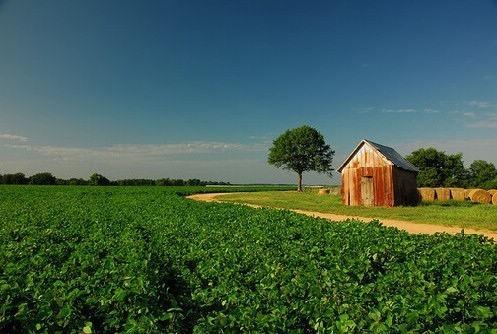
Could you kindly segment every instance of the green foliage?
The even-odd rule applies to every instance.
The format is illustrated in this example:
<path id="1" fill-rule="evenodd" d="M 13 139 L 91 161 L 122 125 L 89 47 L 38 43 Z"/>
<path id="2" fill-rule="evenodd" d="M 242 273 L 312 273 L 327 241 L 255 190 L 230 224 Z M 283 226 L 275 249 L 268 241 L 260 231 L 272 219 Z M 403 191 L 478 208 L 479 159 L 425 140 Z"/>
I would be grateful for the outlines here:
<path id="1" fill-rule="evenodd" d="M 110 182 L 107 178 L 100 174 L 96 173 L 95 173 L 90 176 L 88 184 L 94 186 L 105 186 L 110 184 Z"/>
<path id="2" fill-rule="evenodd" d="M 468 180 L 468 173 L 464 166 L 462 153 L 455 154 L 449 154 L 445 156 L 443 175 L 445 179 L 443 185 L 447 187 L 466 187 Z"/>
<path id="3" fill-rule="evenodd" d="M 204 181 L 196 178 L 187 180 L 179 179 L 162 178 L 157 180 L 151 179 L 126 179 L 111 181 L 101 175 L 96 173 L 91 176 L 89 181 L 81 178 L 75 178 L 65 179 L 57 178 L 50 173 L 45 172 L 35 174 L 28 178 L 22 173 L 0 175 L 0 184 L 21 184 L 44 185 L 98 185 L 138 186 L 150 186 L 154 185 L 161 186 L 194 186 L 217 185 L 230 185 L 230 182 L 218 181 Z"/>
<path id="4" fill-rule="evenodd" d="M 466 169 L 463 163 L 463 157 L 461 153 L 449 155 L 442 151 L 438 151 L 434 148 L 421 148 L 411 153 L 405 158 L 420 169 L 417 179 L 419 187 L 472 187 L 488 189 L 497 188 L 497 170 L 494 164 L 488 162 L 483 160 L 476 160 Z"/>
<path id="5" fill-rule="evenodd" d="M 495 179 L 487 181 L 480 185 L 481 188 L 486 189 L 497 189 L 497 178 L 495 178 Z"/>
<path id="6" fill-rule="evenodd" d="M 187 193 L 205 188 L 113 187 L 3 187 L 0 193 L 0 332 L 48 332 L 99 333 L 112 332 L 175 333 L 256 332 L 269 333 L 430 332 L 488 332 L 497 326 L 497 250 L 494 244 L 478 236 L 418 236 L 383 227 L 378 223 L 364 224 L 351 221 L 337 224 L 276 210 L 258 210 L 234 205 L 197 203 L 180 198 L 175 193 Z"/>
<path id="7" fill-rule="evenodd" d="M 417 179 L 419 187 L 436 187 L 440 186 L 455 187 L 466 187 L 468 175 L 462 160 L 462 154 L 447 154 L 442 151 L 438 151 L 434 148 L 422 148 L 413 152 L 405 158 L 420 169 Z"/>
<path id="8" fill-rule="evenodd" d="M 33 175 L 29 178 L 29 182 L 30 184 L 39 185 L 52 185 L 56 184 L 56 179 L 52 174 L 47 172 L 42 172 L 44 173 L 38 173 Z"/>
<path id="9" fill-rule="evenodd" d="M 67 180 L 67 183 L 65 184 L 70 185 L 88 185 L 88 181 L 81 178 L 70 178 L 71 179 Z"/>
<path id="10" fill-rule="evenodd" d="M 323 136 L 315 129 L 309 126 L 305 125 L 300 127 L 292 129 L 286 131 L 275 140 L 273 142 L 273 146 L 269 149 L 268 163 L 277 167 L 294 171 L 299 175 L 299 190 L 301 190 L 301 183 L 302 173 L 308 171 L 313 171 L 331 174 L 332 170 L 332 161 L 334 153 L 330 146 L 326 144 Z"/>
<path id="11" fill-rule="evenodd" d="M 19 185 L 26 184 L 29 182 L 28 178 L 26 178 L 25 174 L 21 173 L 16 173 L 14 174 L 4 174 L 2 177 L 1 183 L 6 184 L 17 184 Z"/>
<path id="12" fill-rule="evenodd" d="M 471 182 L 471 186 L 475 187 L 479 187 L 484 185 L 492 181 L 497 178 L 497 170 L 495 166 L 491 163 L 487 162 L 483 160 L 475 160 L 469 167 L 469 171 Z"/>

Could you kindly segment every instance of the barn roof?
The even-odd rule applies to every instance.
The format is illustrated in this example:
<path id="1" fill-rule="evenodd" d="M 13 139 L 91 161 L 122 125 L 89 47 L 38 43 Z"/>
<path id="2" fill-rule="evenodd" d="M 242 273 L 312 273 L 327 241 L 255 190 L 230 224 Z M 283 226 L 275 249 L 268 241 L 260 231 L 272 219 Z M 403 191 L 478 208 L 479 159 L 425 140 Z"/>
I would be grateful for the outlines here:
<path id="1" fill-rule="evenodd" d="M 343 169 L 352 158 L 359 149 L 366 143 L 374 148 L 388 160 L 394 165 L 399 168 L 403 169 L 407 171 L 418 172 L 418 168 L 416 167 L 404 158 L 396 151 L 390 147 L 375 143 L 371 141 L 364 139 L 359 144 L 344 162 L 338 169 L 338 173 Z"/>

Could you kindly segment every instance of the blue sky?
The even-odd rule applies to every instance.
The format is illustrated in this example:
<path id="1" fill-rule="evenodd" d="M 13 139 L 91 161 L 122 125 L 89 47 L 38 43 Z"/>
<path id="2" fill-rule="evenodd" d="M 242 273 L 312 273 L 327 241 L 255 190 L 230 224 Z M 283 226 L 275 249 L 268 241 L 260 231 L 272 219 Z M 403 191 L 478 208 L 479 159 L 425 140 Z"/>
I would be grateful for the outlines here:
<path id="1" fill-rule="evenodd" d="M 497 162 L 497 2 L 492 0 L 412 1 L 128 1 L 0 0 L 0 173 L 49 171 L 61 177 L 86 177 L 95 170 L 112 178 L 135 177 L 195 177 L 241 182 L 293 182 L 293 174 L 266 166 L 266 156 L 271 140 L 287 128 L 308 124 L 318 128 L 336 150 L 336 167 L 361 139 L 368 138 L 408 153 L 419 147 L 432 146 L 451 152 L 463 152 L 468 163 L 477 158 Z M 325 182 L 327 177 L 311 174 L 304 181 Z"/>

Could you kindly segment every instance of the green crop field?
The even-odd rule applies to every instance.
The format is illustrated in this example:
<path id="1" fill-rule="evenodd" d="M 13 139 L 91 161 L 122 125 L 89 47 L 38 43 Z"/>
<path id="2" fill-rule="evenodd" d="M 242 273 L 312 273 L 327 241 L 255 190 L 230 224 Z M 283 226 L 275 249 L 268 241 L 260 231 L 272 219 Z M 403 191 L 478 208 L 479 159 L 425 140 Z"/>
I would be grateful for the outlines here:
<path id="1" fill-rule="evenodd" d="M 497 232 L 497 206 L 489 204 L 478 204 L 467 202 L 454 202 L 456 201 L 424 203 L 414 207 L 395 207 L 391 208 L 379 207 L 366 207 L 346 206 L 342 204 L 340 196 L 334 195 L 320 196 L 314 191 L 308 191 L 301 193 L 294 191 L 279 192 L 267 191 L 253 193 L 235 193 L 220 197 L 221 201 L 253 204 L 277 208 L 306 210 L 327 213 L 364 217 L 375 219 L 387 218 L 422 223 L 451 226 L 466 228 L 486 229 Z"/>
<path id="2" fill-rule="evenodd" d="M 279 210 L 255 209 L 229 204 L 201 203 L 185 199 L 179 195 L 210 190 L 205 188 L 129 187 L 69 187 L 1 186 L 0 191 L 0 333 L 103 333 L 107 332 L 182 333 L 256 333 L 455 333 L 497 332 L 497 246 L 483 237 L 462 235 L 411 235 L 376 223 L 366 224 L 354 222 L 335 224 Z"/>

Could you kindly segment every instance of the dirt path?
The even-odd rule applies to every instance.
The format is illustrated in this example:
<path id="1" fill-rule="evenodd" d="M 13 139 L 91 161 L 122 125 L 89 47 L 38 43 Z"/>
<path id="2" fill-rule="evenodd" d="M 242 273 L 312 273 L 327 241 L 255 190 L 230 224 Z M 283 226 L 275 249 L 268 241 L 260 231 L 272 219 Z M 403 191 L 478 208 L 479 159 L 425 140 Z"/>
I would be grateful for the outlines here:
<path id="1" fill-rule="evenodd" d="M 461 232 L 462 228 L 436 225 L 397 220 L 379 218 L 384 226 L 396 227 L 397 228 L 415 234 L 431 234 L 443 232 L 451 234 L 456 234 Z M 361 220 L 359 221 L 368 222 L 374 218 L 340 215 L 329 213 L 316 212 L 296 209 L 292 209 L 294 212 L 314 217 L 322 218 L 334 221 L 342 221 L 348 219 Z M 223 195 L 227 195 L 230 193 L 209 193 L 207 194 L 197 194 L 189 196 L 187 198 L 199 201 L 210 202 L 223 202 L 221 198 Z M 466 229 L 465 227 L 464 232 L 467 234 L 481 234 L 494 239 L 497 240 L 497 232 L 486 230 Z M 244 203 L 238 203 L 256 208 L 260 208 L 263 206 Z"/>

